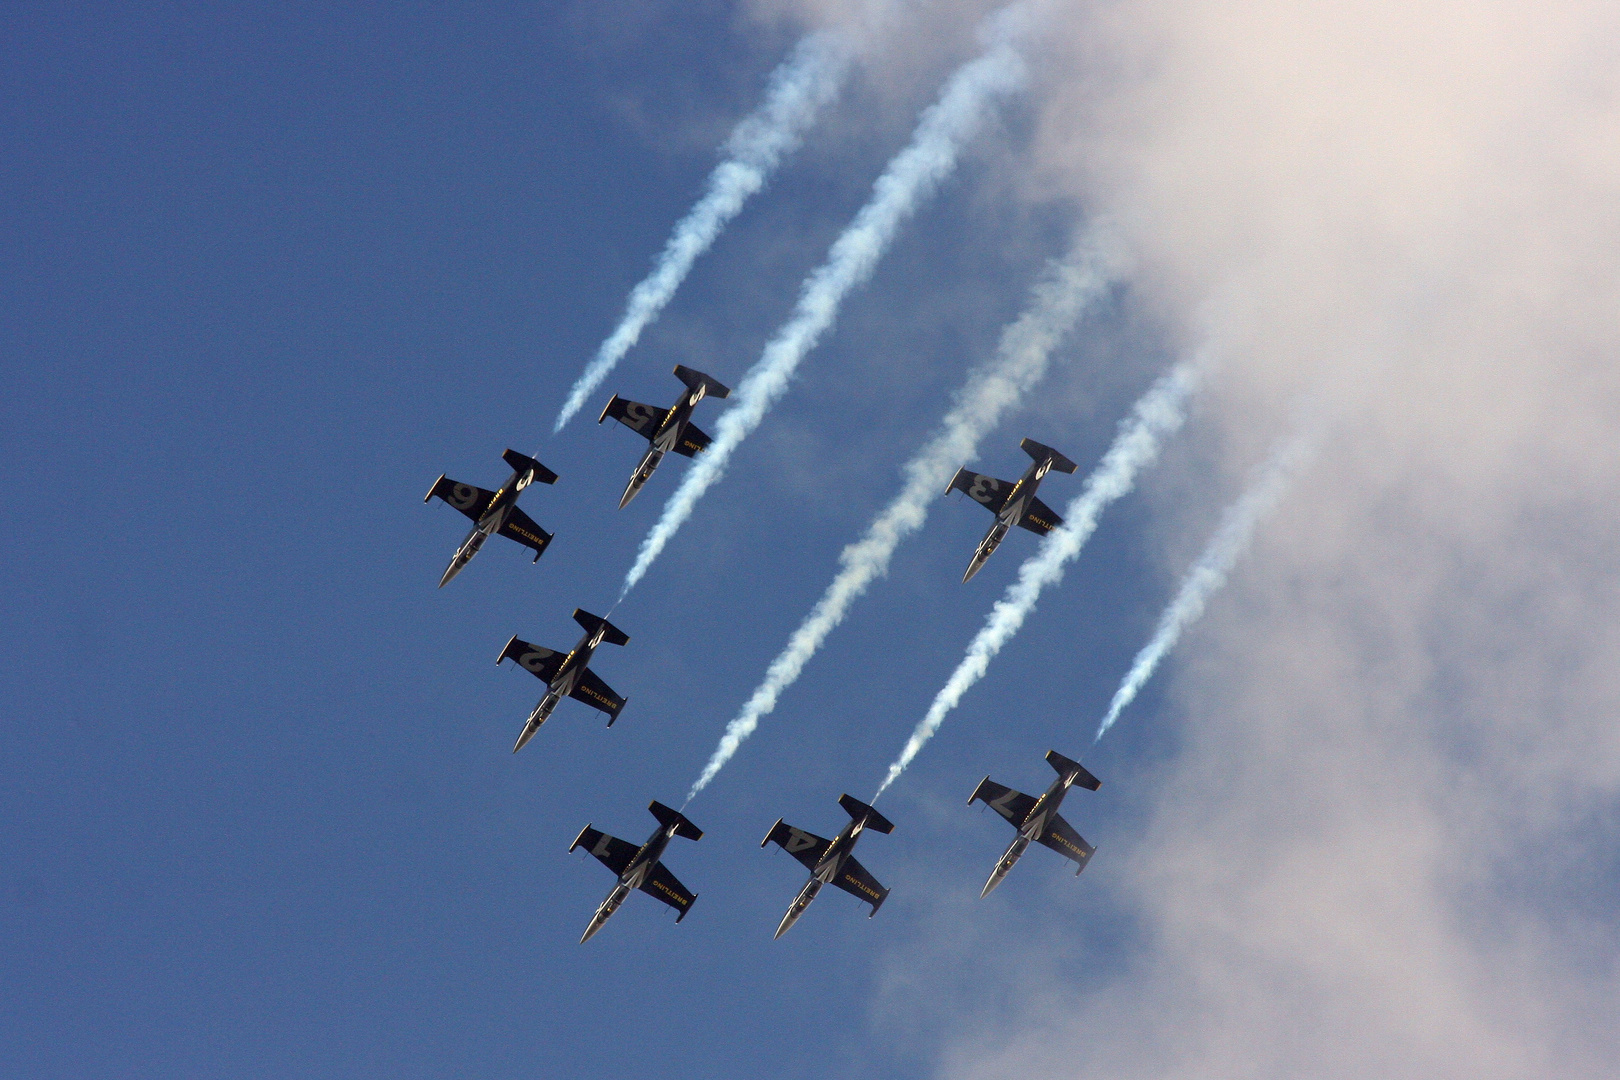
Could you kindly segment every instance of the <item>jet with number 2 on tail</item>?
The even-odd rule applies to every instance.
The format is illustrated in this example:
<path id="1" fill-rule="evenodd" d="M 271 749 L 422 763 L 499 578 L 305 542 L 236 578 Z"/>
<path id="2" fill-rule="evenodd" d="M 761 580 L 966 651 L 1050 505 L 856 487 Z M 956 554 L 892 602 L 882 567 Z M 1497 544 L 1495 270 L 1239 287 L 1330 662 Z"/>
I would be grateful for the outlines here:
<path id="1" fill-rule="evenodd" d="M 514 754 L 530 740 L 563 697 L 572 697 L 607 714 L 610 728 L 628 700 L 617 694 L 588 668 L 595 650 L 604 642 L 621 646 L 628 644 L 629 637 L 606 620 L 577 608 L 572 616 L 585 630 L 585 634 L 571 651 L 566 654 L 531 644 L 512 636 L 496 660 L 498 665 L 509 658 L 547 684 L 547 691 L 530 715 L 513 749 Z"/>
<path id="2" fill-rule="evenodd" d="M 779 818 L 762 841 L 761 848 L 774 841 L 811 871 L 811 875 L 786 912 L 773 937 L 780 938 L 800 917 L 825 884 L 829 883 L 872 905 L 869 918 L 875 915 L 889 893 L 852 855 L 853 848 L 864 830 L 891 834 L 894 826 L 871 806 L 844 793 L 838 802 L 852 819 L 834 839 L 829 840 L 787 825 Z"/>
<path id="3" fill-rule="evenodd" d="M 619 503 L 621 509 L 629 503 L 650 478 L 665 455 L 671 451 L 691 458 L 706 448 L 713 440 L 689 421 L 697 404 L 706 396 L 723 399 L 729 396 L 729 389 L 703 373 L 678 365 L 673 372 L 688 388 L 687 392 L 667 410 L 614 396 L 605 406 L 598 423 L 612 417 L 649 440 L 650 446 L 632 476 Z"/>
<path id="4" fill-rule="evenodd" d="M 677 835 L 697 842 L 704 833 L 680 813 L 654 800 L 648 807 L 660 824 L 641 847 L 586 826 L 570 845 L 569 852 L 583 847 L 618 876 L 617 881 L 595 913 L 581 939 L 582 944 L 598 932 L 633 890 L 639 890 L 678 910 L 677 923 L 684 919 L 697 896 L 688 890 L 665 868 L 660 859 L 670 840 Z"/>
<path id="5" fill-rule="evenodd" d="M 1037 798 L 996 784 L 987 777 L 977 787 L 968 800 L 969 804 L 982 800 L 1017 829 L 1018 833 L 986 883 L 980 896 L 986 896 L 999 884 L 1033 841 L 1046 846 L 1077 863 L 1076 876 L 1084 869 L 1095 850 L 1059 815 L 1058 810 L 1069 788 L 1075 785 L 1094 791 L 1100 787 L 1100 781 L 1077 762 L 1050 750 L 1045 758 L 1059 774 L 1047 791 Z"/>
<path id="6" fill-rule="evenodd" d="M 441 588 L 458 574 L 477 553 L 489 537 L 498 533 L 532 549 L 535 563 L 553 538 L 517 507 L 516 502 L 521 491 L 533 482 L 554 484 L 558 476 L 535 460 L 508 448 L 502 457 L 514 471 L 506 483 L 494 492 L 452 480 L 441 474 L 424 499 L 424 503 L 436 496 L 474 521 L 474 527 L 456 551 L 439 584 Z"/>
<path id="7" fill-rule="evenodd" d="M 971 472 L 964 467 L 956 473 L 945 491 L 960 490 L 995 514 L 996 520 L 979 544 L 963 578 L 964 583 L 972 578 L 996 549 L 1011 527 L 1017 525 L 1044 536 L 1063 524 L 1063 519 L 1038 499 L 1035 494 L 1042 478 L 1052 469 L 1072 475 L 1078 466 L 1058 452 L 1026 437 L 1019 445 L 1035 461 L 1018 481 L 1011 482 Z"/>

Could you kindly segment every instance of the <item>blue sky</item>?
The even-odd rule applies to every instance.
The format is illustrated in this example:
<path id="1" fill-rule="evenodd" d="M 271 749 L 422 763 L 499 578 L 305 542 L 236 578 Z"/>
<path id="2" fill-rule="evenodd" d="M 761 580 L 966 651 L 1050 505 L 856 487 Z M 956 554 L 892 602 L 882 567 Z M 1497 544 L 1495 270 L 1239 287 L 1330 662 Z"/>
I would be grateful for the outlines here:
<path id="1" fill-rule="evenodd" d="M 966 796 L 984 773 L 1029 791 L 1047 784 L 1046 749 L 1077 755 L 1167 592 L 1134 501 L 1114 508 L 1087 553 L 884 803 L 897 831 L 862 843 L 861 859 L 894 893 L 877 920 L 843 894 L 827 894 L 783 941 L 769 937 L 804 873 L 757 842 L 777 816 L 824 834 L 839 827 L 838 794 L 869 792 L 1035 538 L 1015 535 L 969 587 L 958 580 L 988 517 L 971 504 L 945 500 L 756 736 L 689 811 L 705 840 L 674 843 L 666 862 L 701 898 L 687 921 L 638 895 L 588 947 L 575 942 L 611 877 L 566 844 L 586 821 L 638 843 L 650 828 L 649 798 L 678 804 L 721 732 L 936 420 L 1080 217 L 1074 202 L 1002 200 L 991 160 L 1026 137 L 1029 117 L 1014 105 L 903 235 L 781 404 L 615 618 L 632 642 L 600 653 L 596 670 L 631 701 L 616 728 L 569 702 L 520 755 L 508 752 L 539 684 L 492 661 L 509 635 L 566 649 L 574 606 L 605 612 L 637 544 L 686 463 L 671 460 L 627 511 L 614 506 L 641 447 L 628 431 L 580 420 L 553 439 L 555 407 L 712 166 L 712 151 L 793 40 L 717 6 L 652 8 L 617 23 L 583 6 L 559 12 L 183 8 L 135 13 L 43 7 L 7 15 L 0 124 L 6 159 L 4 312 L 7 601 L 0 664 L 8 707 L 0 786 L 0 1055 L 19 1076 L 289 1076 L 723 1075 L 928 1076 L 940 1036 L 994 1023 L 1015 958 L 1106 972 L 1133 936 L 1132 917 L 1090 885 L 1109 871 L 1110 840 L 1141 812 L 1128 777 L 1169 748 L 1167 729 L 1129 723 L 1089 761 L 1106 786 L 1074 800 L 1069 816 L 1101 852 L 1083 879 L 1037 851 L 989 902 L 975 896 L 1008 835 Z M 906 109 L 865 109 L 860 86 L 722 240 L 602 391 L 667 405 L 681 362 L 735 384 L 908 128 Z M 1017 476 L 1027 434 L 1091 466 L 1121 412 L 1167 360 L 1158 334 L 1120 290 L 1063 352 L 1040 398 L 985 441 L 984 472 Z M 533 452 L 562 478 L 522 503 L 557 539 L 538 565 L 498 540 L 444 591 L 432 588 L 466 525 L 421 495 L 439 473 L 494 487 L 505 446 Z M 944 926 L 993 976 L 953 960 L 929 977 L 926 992 L 964 1005 L 955 1017 L 915 1008 Z M 1067 501 L 1081 479 L 1053 475 L 1046 488 Z M 1136 711 L 1162 708 L 1151 686 Z"/>

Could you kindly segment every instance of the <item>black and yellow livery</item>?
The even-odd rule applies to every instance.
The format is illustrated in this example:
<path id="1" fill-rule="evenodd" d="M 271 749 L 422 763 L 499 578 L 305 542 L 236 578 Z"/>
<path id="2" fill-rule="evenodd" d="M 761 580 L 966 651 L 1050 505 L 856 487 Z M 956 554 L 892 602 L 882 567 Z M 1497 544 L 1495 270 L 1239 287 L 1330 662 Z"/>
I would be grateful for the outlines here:
<path id="1" fill-rule="evenodd" d="M 788 825 L 779 818 L 761 842 L 761 847 L 774 842 L 803 864 L 812 873 L 779 924 L 774 936 L 778 938 L 794 924 L 825 884 L 831 884 L 870 904 L 870 917 L 875 915 L 889 893 L 851 854 L 862 832 L 868 829 L 885 834 L 893 831 L 893 825 L 871 806 L 844 793 L 838 801 L 852 819 L 835 838 L 829 840 Z"/>
<path id="2" fill-rule="evenodd" d="M 588 667 L 597 647 L 604 642 L 621 646 L 628 643 L 628 636 L 601 617 L 576 608 L 572 616 L 586 631 L 572 651 L 566 654 L 531 644 L 513 636 L 498 656 L 497 665 L 509 659 L 547 684 L 547 691 L 530 715 L 513 749 L 514 753 L 526 745 L 563 697 L 571 697 L 607 714 L 609 728 L 616 721 L 627 700 L 615 692 Z"/>
<path id="3" fill-rule="evenodd" d="M 1069 788 L 1076 785 L 1095 791 L 1100 787 L 1100 781 L 1077 762 L 1050 750 L 1045 758 L 1059 775 L 1047 791 L 1037 798 L 997 784 L 986 777 L 969 797 L 969 804 L 982 800 L 1018 830 L 1018 834 L 992 873 L 981 894 L 985 896 L 998 885 L 1032 842 L 1042 844 L 1077 864 L 1076 875 L 1083 871 L 1095 849 L 1057 812 Z"/>
<path id="4" fill-rule="evenodd" d="M 620 508 L 626 506 L 653 474 L 666 453 L 673 452 L 690 458 L 703 451 L 713 440 L 689 421 L 697 404 L 706 396 L 724 399 L 729 396 L 729 389 L 706 374 L 678 365 L 673 372 L 688 389 L 673 406 L 666 409 L 627 400 L 615 395 L 602 410 L 598 423 L 613 418 L 649 440 L 650 446 L 632 475 L 619 504 Z"/>
<path id="5" fill-rule="evenodd" d="M 685 918 L 696 898 L 659 860 L 672 837 L 679 836 L 695 841 L 701 839 L 702 832 L 679 812 L 653 800 L 648 808 L 658 821 L 658 826 L 646 842 L 639 847 L 586 825 L 568 848 L 570 852 L 582 847 L 616 874 L 617 881 L 594 915 L 581 939 L 582 944 L 596 934 L 633 890 L 640 890 L 678 911 L 676 923 Z"/>
<path id="6" fill-rule="evenodd" d="M 1018 481 L 1012 482 L 974 473 L 965 468 L 959 469 L 947 487 L 946 494 L 954 490 L 961 491 L 996 515 L 996 520 L 979 544 L 963 578 L 964 583 L 974 576 L 1013 526 L 1019 526 L 1043 536 L 1064 524 L 1063 519 L 1035 496 L 1042 477 L 1050 470 L 1073 474 L 1078 466 L 1055 450 L 1026 437 L 1019 445 L 1033 459 L 1033 463 Z"/>
<path id="7" fill-rule="evenodd" d="M 553 484 L 559 477 L 536 460 L 508 448 L 502 457 L 514 471 L 506 483 L 494 491 L 452 480 L 441 474 L 424 498 L 425 502 L 437 497 L 472 520 L 475 526 L 456 551 L 439 584 L 441 588 L 458 574 L 479 550 L 491 535 L 505 536 L 533 550 L 536 563 L 553 537 L 519 509 L 516 503 L 519 493 L 531 483 Z"/>

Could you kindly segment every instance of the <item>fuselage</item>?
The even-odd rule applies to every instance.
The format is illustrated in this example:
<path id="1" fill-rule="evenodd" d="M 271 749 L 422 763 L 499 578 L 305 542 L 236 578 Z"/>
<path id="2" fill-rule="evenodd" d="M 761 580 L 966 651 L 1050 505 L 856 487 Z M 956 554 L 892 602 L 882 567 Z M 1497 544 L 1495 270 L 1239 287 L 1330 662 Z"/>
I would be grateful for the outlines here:
<path id="1" fill-rule="evenodd" d="M 1038 798 L 1023 822 L 1018 825 L 1017 834 L 990 877 L 981 893 L 981 897 L 987 896 L 1001 881 L 1033 842 L 1039 839 L 1051 817 L 1057 813 L 1068 790 L 1076 779 L 1076 774 L 1068 773 L 1061 776 Z"/>
<path id="2" fill-rule="evenodd" d="M 812 871 L 809 879 L 795 898 L 776 931 L 774 938 L 779 938 L 792 926 L 808 907 L 824 885 L 832 883 L 842 870 L 866 824 L 865 817 L 858 819 L 853 819 L 830 843 L 827 849 Z"/>
<path id="3" fill-rule="evenodd" d="M 665 455 L 678 445 L 694 409 L 706 394 L 706 385 L 700 385 L 685 393 L 666 414 L 663 420 L 650 438 L 649 448 L 633 474 L 619 504 L 621 509 L 628 504 L 651 477 Z"/>
<path id="4" fill-rule="evenodd" d="M 589 940 L 616 911 L 632 891 L 641 887 L 658 862 L 678 827 L 677 821 L 658 827 L 632 859 L 597 910 L 581 939 L 581 944 Z"/>
<path id="5" fill-rule="evenodd" d="M 1032 464 L 1014 485 L 1005 503 L 979 545 L 964 577 L 964 582 L 970 579 L 997 548 L 1012 527 L 1018 524 L 1023 517 L 1026 508 L 1035 495 L 1041 480 L 1051 468 L 1051 459 L 1045 459 Z"/>
<path id="6" fill-rule="evenodd" d="M 573 692 L 606 632 L 605 624 L 584 635 L 559 666 L 557 672 L 549 682 L 547 691 L 531 713 L 513 751 L 515 753 L 525 745 L 549 716 L 561 699 Z"/>
<path id="7" fill-rule="evenodd" d="M 505 484 L 496 491 L 489 504 L 455 553 L 440 583 L 440 588 L 454 578 L 475 556 L 488 538 L 496 533 L 504 523 L 519 494 L 535 478 L 532 468 L 514 471 Z"/>

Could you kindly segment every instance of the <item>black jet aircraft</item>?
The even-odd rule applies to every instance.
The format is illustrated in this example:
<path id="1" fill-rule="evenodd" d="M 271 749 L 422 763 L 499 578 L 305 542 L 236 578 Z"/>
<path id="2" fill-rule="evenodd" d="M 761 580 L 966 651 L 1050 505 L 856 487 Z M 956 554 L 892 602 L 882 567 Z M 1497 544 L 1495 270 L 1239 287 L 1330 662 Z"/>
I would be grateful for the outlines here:
<path id="1" fill-rule="evenodd" d="M 489 537 L 498 533 L 532 549 L 536 563 L 553 538 L 517 507 L 516 502 L 521 491 L 533 482 L 553 484 L 558 476 L 537 461 L 508 448 L 502 457 L 514 471 L 506 483 L 495 492 L 452 480 L 441 474 L 424 499 L 424 503 L 437 496 L 472 520 L 475 526 L 458 548 L 439 584 L 441 588 L 459 573 L 480 549 Z"/>
<path id="2" fill-rule="evenodd" d="M 513 635 L 498 657 L 497 665 L 509 658 L 547 684 L 547 691 L 530 715 L 513 749 L 514 754 L 529 741 L 563 697 L 572 697 L 607 714 L 610 728 L 628 699 L 618 695 L 588 668 L 595 650 L 604 642 L 621 646 L 628 644 L 628 636 L 601 617 L 576 609 L 572 616 L 585 630 L 585 634 L 571 651 L 566 654 L 527 643 Z"/>
<path id="3" fill-rule="evenodd" d="M 582 944 L 590 939 L 615 912 L 632 890 L 638 889 L 678 910 L 677 923 L 684 919 L 697 896 L 685 888 L 659 860 L 670 840 L 676 835 L 695 841 L 702 839 L 702 831 L 679 812 L 653 800 L 648 808 L 658 821 L 658 827 L 641 847 L 601 832 L 587 825 L 569 846 L 570 853 L 582 846 L 618 876 L 617 881 L 594 915 L 581 939 Z"/>
<path id="4" fill-rule="evenodd" d="M 829 840 L 787 825 L 779 818 L 760 844 L 776 843 L 810 870 L 811 875 L 788 909 L 773 937 L 779 938 L 796 922 L 824 885 L 831 883 L 872 906 L 869 918 L 875 915 L 889 893 L 851 854 L 862 832 L 868 829 L 885 834 L 893 832 L 893 825 L 871 806 L 844 793 L 838 802 L 852 819 L 834 839 Z"/>
<path id="5" fill-rule="evenodd" d="M 667 452 L 674 452 L 691 458 L 711 444 L 711 438 L 689 422 L 697 404 L 706 396 L 723 399 L 729 396 L 729 389 L 703 373 L 678 365 L 673 372 L 689 390 L 668 410 L 620 398 L 617 394 L 608 402 L 599 418 L 599 424 L 611 416 L 650 441 L 651 445 L 633 474 L 621 499 L 620 508 L 626 506 L 652 475 Z"/>
<path id="6" fill-rule="evenodd" d="M 1078 467 L 1059 452 L 1025 437 L 1019 445 L 1035 461 L 1017 482 L 1010 482 L 960 469 L 948 485 L 946 494 L 953 490 L 961 490 L 994 513 L 996 520 L 978 546 L 963 579 L 964 583 L 972 578 L 996 549 L 1011 527 L 1018 525 L 1043 536 L 1063 524 L 1063 519 L 1036 497 L 1036 492 L 1042 478 L 1052 469 L 1072 475 Z"/>
<path id="7" fill-rule="evenodd" d="M 1050 750 L 1045 759 L 1060 774 L 1046 792 L 1036 798 L 996 784 L 986 776 L 970 796 L 969 805 L 981 799 L 1017 829 L 1018 833 L 986 883 L 980 896 L 986 896 L 999 884 L 1032 842 L 1040 843 L 1077 863 L 1076 876 L 1084 869 L 1095 850 L 1059 815 L 1058 810 L 1069 788 L 1075 784 L 1095 792 L 1100 786 L 1100 781 L 1078 763 Z"/>

